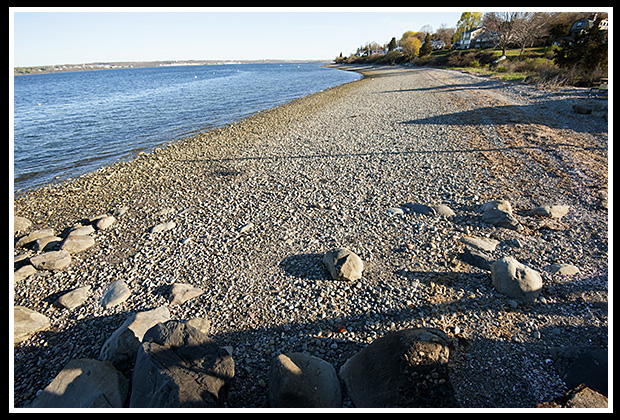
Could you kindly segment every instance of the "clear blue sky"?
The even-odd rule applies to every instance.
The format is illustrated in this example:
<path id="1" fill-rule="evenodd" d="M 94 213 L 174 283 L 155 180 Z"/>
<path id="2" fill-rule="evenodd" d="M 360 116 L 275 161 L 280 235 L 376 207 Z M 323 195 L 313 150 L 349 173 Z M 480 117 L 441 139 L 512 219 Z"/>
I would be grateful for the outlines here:
<path id="1" fill-rule="evenodd" d="M 11 8 L 12 30 L 10 41 L 14 66 L 25 66 L 123 61 L 188 60 L 297 59 L 333 59 L 342 52 L 345 56 L 356 51 L 357 47 L 369 42 L 386 43 L 393 37 L 399 38 L 408 30 L 418 31 L 423 25 L 430 25 L 435 31 L 442 23 L 454 28 L 463 10 L 451 8 L 175 8 L 76 8 Z"/>

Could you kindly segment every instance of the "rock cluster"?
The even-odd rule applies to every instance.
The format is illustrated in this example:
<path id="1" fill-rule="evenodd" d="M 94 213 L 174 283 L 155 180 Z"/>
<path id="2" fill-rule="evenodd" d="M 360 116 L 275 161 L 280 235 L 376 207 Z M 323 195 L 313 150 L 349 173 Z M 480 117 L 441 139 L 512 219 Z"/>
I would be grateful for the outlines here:
<path id="1" fill-rule="evenodd" d="M 28 407 L 35 408 L 204 408 L 225 406 L 235 373 L 235 363 L 229 349 L 220 346 L 203 330 L 204 322 L 199 320 L 184 322 L 169 319 L 169 314 L 165 306 L 154 310 L 131 315 L 121 327 L 112 334 L 101 350 L 99 359 L 77 359 L 70 361 Z M 342 406 L 341 381 L 346 387 L 356 407 L 458 407 L 449 379 L 448 368 L 450 337 L 436 329 L 397 330 L 377 339 L 347 361 L 337 374 L 333 366 L 321 358 L 298 352 L 280 354 L 272 360 L 268 386 L 270 406 L 276 408 L 337 408 Z M 127 372 L 131 372 L 131 382 L 125 378 Z"/>
<path id="2" fill-rule="evenodd" d="M 226 404 L 228 390 L 234 377 L 234 362 L 229 349 L 219 347 L 208 335 L 210 324 L 206 319 L 195 318 L 185 322 L 171 320 L 168 307 L 131 314 L 108 339 L 100 350 L 99 359 L 77 359 L 70 362 L 32 403 L 30 407 L 222 407 Z M 338 407 L 342 406 L 341 379 L 355 407 L 458 407 L 448 373 L 448 365 L 451 339 L 442 331 L 435 329 L 408 329 L 390 333 L 374 341 L 347 361 L 337 375 L 334 366 L 322 359 L 302 352 L 281 353 L 272 360 L 269 384 L 269 400 L 272 407 Z M 540 294 L 542 284 L 541 275 L 508 255 L 494 262 L 484 253 L 496 250 L 498 241 L 489 238 L 465 236 L 460 239 L 466 246 L 464 261 L 490 271 L 492 282 L 498 292 L 525 303 L 533 303 Z M 95 244 L 92 237 L 72 233 L 79 229 L 86 233 L 109 227 L 111 218 L 99 217 L 87 225 L 72 228 L 58 244 L 60 251 L 48 251 L 29 258 L 30 264 L 41 269 L 60 270 L 65 266 L 53 262 L 71 257 L 64 245 L 71 242 L 70 250 L 80 252 L 80 243 Z M 333 280 L 355 282 L 363 276 L 364 264 L 360 257 L 347 248 L 337 248 L 326 251 L 321 260 Z M 15 307 L 15 343 L 49 327 L 49 318 L 25 308 Z M 483 222 L 510 229 L 520 226 L 507 200 L 495 200 L 481 206 Z M 99 303 L 106 309 L 119 305 L 132 295 L 125 281 L 117 280 L 107 284 Z M 403 215 L 407 212 L 431 216 L 453 217 L 455 213 L 447 207 L 408 203 L 400 207 L 387 210 L 390 215 Z M 169 305 L 180 305 L 205 292 L 188 284 L 174 283 L 169 292 Z M 85 301 L 92 291 L 85 285 L 63 294 L 54 302 L 56 306 L 72 310 Z M 54 233 L 43 228 L 22 237 L 15 243 L 26 247 Z M 549 217 L 561 217 L 569 210 L 564 206 L 558 214 L 556 206 L 532 209 L 531 214 Z M 576 267 L 557 263 L 552 269 L 563 274 L 574 274 Z M 164 232 L 163 225 L 174 227 L 174 221 L 153 226 L 151 233 Z M 123 375 L 132 371 L 131 388 Z M 250 231 L 247 224 L 240 229 L 240 234 Z M 22 226 L 28 225 L 27 221 L 19 220 Z M 105 381 L 93 380 L 105 377 Z"/>

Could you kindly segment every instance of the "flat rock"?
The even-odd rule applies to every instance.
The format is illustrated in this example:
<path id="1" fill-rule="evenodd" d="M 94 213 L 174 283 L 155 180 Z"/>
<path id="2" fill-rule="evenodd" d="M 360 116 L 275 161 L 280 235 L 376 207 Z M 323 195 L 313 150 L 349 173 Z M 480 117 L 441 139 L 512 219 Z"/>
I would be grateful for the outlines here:
<path id="1" fill-rule="evenodd" d="M 18 343 L 25 340 L 35 333 L 39 331 L 47 329 L 51 325 L 49 318 L 37 312 L 22 306 L 14 306 L 14 343 Z"/>
<path id="2" fill-rule="evenodd" d="M 205 292 L 201 289 L 188 284 L 179 283 L 175 283 L 172 287 L 169 298 L 170 301 L 170 305 L 180 305 L 187 301 L 204 293 Z"/>
<path id="3" fill-rule="evenodd" d="M 78 226 L 70 230 L 70 231 L 67 236 L 77 235 L 84 236 L 90 235 L 92 233 L 96 231 L 92 225 L 85 225 L 83 226 Z"/>
<path id="4" fill-rule="evenodd" d="M 85 250 L 95 245 L 95 240 L 93 237 L 80 235 L 68 235 L 62 243 L 60 249 L 68 251 L 70 253 L 77 253 Z"/>
<path id="5" fill-rule="evenodd" d="M 324 360 L 306 353 L 287 353 L 279 355 L 272 360 L 269 381 L 269 399 L 271 408 L 338 408 L 342 407 L 340 384 L 334 367 Z"/>
<path id="6" fill-rule="evenodd" d="M 568 398 L 564 406 L 566 408 L 608 408 L 608 397 L 586 386 L 581 386 L 571 390 L 567 394 Z"/>
<path id="7" fill-rule="evenodd" d="M 243 225 L 238 229 L 238 233 L 240 234 L 244 234 L 249 232 L 250 231 L 254 228 L 254 224 L 251 222 L 250 222 Z"/>
<path id="8" fill-rule="evenodd" d="M 58 251 L 52 251 L 41 254 L 30 258 L 30 262 L 36 269 L 43 270 L 60 270 L 68 266 L 71 262 L 71 256 L 67 250 L 62 250 Z"/>
<path id="9" fill-rule="evenodd" d="M 541 292 L 542 286 L 542 279 L 538 272 L 519 262 L 514 257 L 504 257 L 490 265 L 493 285 L 498 292 L 526 303 L 533 303 Z"/>
<path id="10" fill-rule="evenodd" d="M 62 238 L 55 236 L 47 236 L 38 239 L 33 242 L 32 248 L 36 251 L 47 251 L 51 250 L 62 242 Z"/>
<path id="11" fill-rule="evenodd" d="M 494 258 L 489 255 L 483 251 L 466 246 L 464 252 L 459 256 L 462 261 L 479 268 L 489 271 L 491 270 L 491 264 L 495 261 Z"/>
<path id="12" fill-rule="evenodd" d="M 580 273 L 580 272 L 579 268 L 575 266 L 570 264 L 560 263 L 556 263 L 551 265 L 551 269 L 552 273 L 560 274 L 561 275 L 574 275 Z"/>
<path id="13" fill-rule="evenodd" d="M 103 292 L 103 296 L 100 302 L 102 306 L 106 309 L 117 305 L 122 303 L 130 297 L 131 291 L 127 285 L 122 280 L 118 280 L 109 284 Z"/>
<path id="14" fill-rule="evenodd" d="M 510 203 L 505 200 L 500 201 L 496 200 L 483 205 L 482 221 L 495 226 L 502 227 L 516 231 L 520 231 L 524 229 L 521 224 L 512 213 Z"/>
<path id="15" fill-rule="evenodd" d="M 64 294 L 57 299 L 54 303 L 55 306 L 60 307 L 71 310 L 83 304 L 90 295 L 91 288 L 87 284 L 87 286 L 78 287 Z"/>
<path id="16" fill-rule="evenodd" d="M 28 219 L 24 217 L 18 216 L 14 216 L 13 224 L 14 226 L 14 234 L 18 232 L 23 232 L 30 228 L 32 224 L 32 222 Z"/>
<path id="17" fill-rule="evenodd" d="M 480 250 L 490 252 L 494 251 L 499 243 L 499 241 L 492 239 L 488 238 L 476 237 L 470 237 L 464 236 L 460 238 L 461 242 L 467 245 L 471 246 Z"/>
<path id="18" fill-rule="evenodd" d="M 323 258 L 323 262 L 334 280 L 353 281 L 360 280 L 362 273 L 364 267 L 361 258 L 348 249 L 346 248 L 338 248 L 328 251 Z"/>
<path id="19" fill-rule="evenodd" d="M 531 210 L 531 214 L 535 215 L 548 217 L 553 218 L 560 218 L 567 214 L 569 210 L 569 205 L 548 205 L 546 206 L 540 206 L 536 207 Z"/>
<path id="20" fill-rule="evenodd" d="M 455 213 L 451 208 L 444 204 L 438 204 L 440 205 L 435 205 L 431 206 L 435 213 L 442 216 L 447 217 L 451 217 L 455 215 Z"/>
<path id="21" fill-rule="evenodd" d="M 110 362 L 90 359 L 77 359 L 69 362 L 58 374 L 54 379 L 35 399 L 28 408 L 122 408 L 127 398 L 129 390 L 129 385 L 127 380 L 119 371 L 114 368 Z"/>
<path id="22" fill-rule="evenodd" d="M 404 213 L 405 212 L 401 209 L 403 208 L 396 208 L 392 207 L 394 208 L 389 208 L 385 211 L 391 216 L 398 215 L 403 215 Z"/>
<path id="23" fill-rule="evenodd" d="M 15 281 L 19 281 L 24 279 L 37 272 L 36 268 L 33 266 L 29 264 L 28 264 L 21 267 L 14 272 L 14 279 Z"/>
<path id="24" fill-rule="evenodd" d="M 45 229 L 40 229 L 29 233 L 29 234 L 22 237 L 15 243 L 15 248 L 23 247 L 31 245 L 35 241 L 40 238 L 52 236 L 55 236 L 53 230 L 49 228 L 43 228 Z"/>

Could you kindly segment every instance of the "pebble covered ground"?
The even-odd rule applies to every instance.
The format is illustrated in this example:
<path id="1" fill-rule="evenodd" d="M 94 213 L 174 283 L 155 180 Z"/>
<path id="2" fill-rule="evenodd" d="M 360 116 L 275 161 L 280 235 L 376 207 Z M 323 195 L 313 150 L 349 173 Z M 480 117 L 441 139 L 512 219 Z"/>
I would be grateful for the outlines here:
<path id="1" fill-rule="evenodd" d="M 454 340 L 450 356 L 450 379 L 462 407 L 529 407 L 561 396 L 567 389 L 554 358 L 554 349 L 577 345 L 608 348 L 608 132 L 606 119 L 573 112 L 571 104 L 588 99 L 589 89 L 542 90 L 442 69 L 358 66 L 366 78 L 306 97 L 235 123 L 160 148 L 69 181 L 16 195 L 13 213 L 33 221 L 32 229 L 52 228 L 56 234 L 84 219 L 123 208 L 109 228 L 91 233 L 96 245 L 74 255 L 70 265 L 59 271 L 40 271 L 14 283 L 13 303 L 49 316 L 51 327 L 14 346 L 14 405 L 23 408 L 74 358 L 97 358 L 102 345 L 130 313 L 168 305 L 172 319 L 207 318 L 212 336 L 220 345 L 232 347 L 236 373 L 229 395 L 228 407 L 267 407 L 269 364 L 281 352 L 304 351 L 330 362 L 338 371 L 347 359 L 387 331 L 423 326 L 440 328 Z M 494 290 L 490 272 L 462 261 L 463 236 L 496 239 L 493 259 L 511 256 L 542 274 L 543 291 L 534 304 L 522 304 Z M 323 253 L 339 245 L 353 250 L 364 262 L 363 278 L 354 283 L 332 281 L 322 262 Z M 507 199 L 524 230 L 516 231 L 482 223 L 479 205 L 495 199 Z M 105 288 L 116 279 L 125 281 L 132 293 L 124 303 L 105 309 L 99 304 Z M 92 292 L 82 305 L 71 310 L 54 307 L 53 302 L 65 292 L 88 284 Z M 169 305 L 168 293 L 175 282 L 199 287 L 204 293 L 180 305 Z M 552 204 L 569 205 L 569 212 L 559 220 L 529 214 L 533 207 Z M 407 211 L 406 203 L 448 206 L 455 215 L 423 214 Z M 569 276 L 552 272 L 553 263 L 574 264 L 580 272 Z M 173 228 L 152 233 L 153 225 L 174 221 Z M 33 255 L 38 252 L 15 247 L 15 255 Z M 344 407 L 353 406 L 343 389 Z"/>

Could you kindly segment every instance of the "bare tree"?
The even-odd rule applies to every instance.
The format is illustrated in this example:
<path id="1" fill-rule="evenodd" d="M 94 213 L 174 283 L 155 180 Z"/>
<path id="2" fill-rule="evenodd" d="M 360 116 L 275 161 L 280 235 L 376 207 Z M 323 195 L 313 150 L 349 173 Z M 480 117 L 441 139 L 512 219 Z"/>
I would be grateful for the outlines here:
<path id="1" fill-rule="evenodd" d="M 548 31 L 551 20 L 551 14 L 540 12 L 524 12 L 519 14 L 514 23 L 514 34 L 515 42 L 519 43 L 521 48 L 519 56 L 519 60 L 523 60 L 523 53 L 527 43 L 532 45 L 535 40 L 546 36 Z"/>
<path id="2" fill-rule="evenodd" d="M 517 21 L 523 12 L 487 12 L 483 18 L 483 27 L 494 33 L 497 41 L 497 45 L 502 49 L 502 55 L 505 55 L 506 49 L 516 38 Z"/>
<path id="3" fill-rule="evenodd" d="M 447 46 L 450 46 L 452 43 L 452 39 L 455 32 L 455 28 L 448 28 L 446 24 L 442 23 L 439 28 L 433 36 L 432 34 L 432 39 L 434 39 L 444 41 Z"/>

